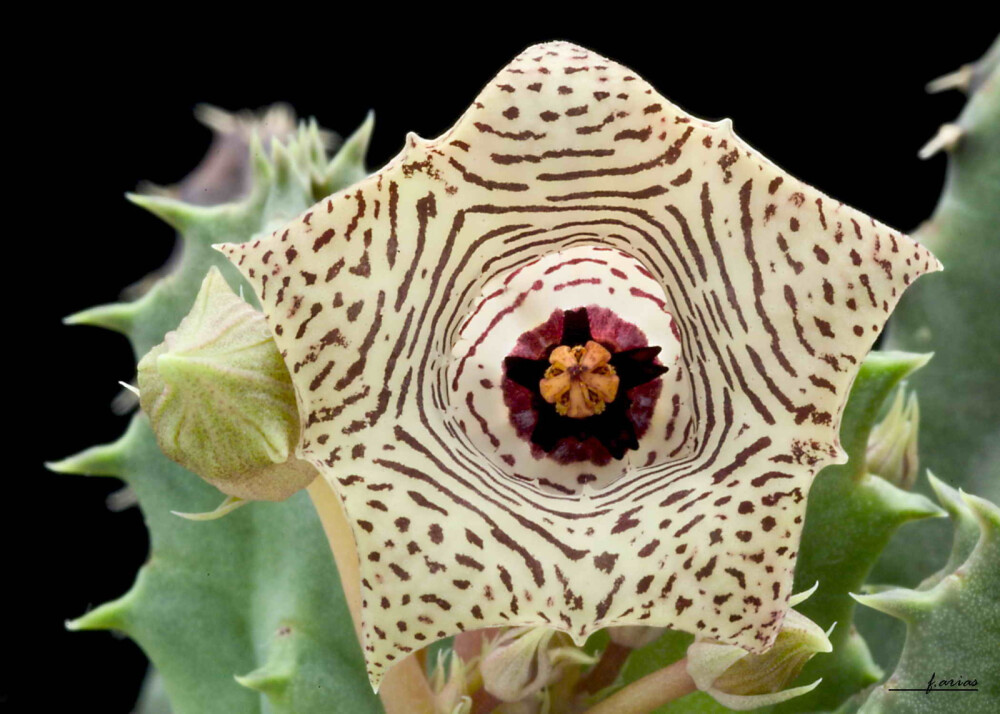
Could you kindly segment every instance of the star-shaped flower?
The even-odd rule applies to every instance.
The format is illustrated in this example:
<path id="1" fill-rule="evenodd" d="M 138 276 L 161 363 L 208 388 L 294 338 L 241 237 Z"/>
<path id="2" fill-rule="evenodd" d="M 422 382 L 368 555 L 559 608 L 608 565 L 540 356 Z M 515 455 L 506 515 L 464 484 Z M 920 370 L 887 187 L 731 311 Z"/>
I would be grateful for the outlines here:
<path id="1" fill-rule="evenodd" d="M 551 626 L 579 639 L 612 625 L 670 626 L 760 653 L 771 645 L 786 614 L 809 485 L 821 467 L 845 459 L 837 439 L 841 411 L 858 368 L 903 290 L 919 275 L 939 268 L 936 259 L 914 241 L 790 177 L 734 136 L 729 122 L 709 123 L 685 114 L 628 69 L 571 44 L 532 46 L 499 73 L 452 129 L 431 142 L 412 135 L 392 163 L 348 190 L 334 194 L 270 237 L 222 247 L 254 286 L 295 385 L 303 428 L 299 455 L 315 464 L 340 495 L 357 540 L 362 573 L 363 645 L 373 683 L 406 654 L 457 631 L 492 626 Z M 506 371 L 512 359 L 545 360 L 591 343 L 594 365 L 645 348 L 645 361 L 670 371 L 599 396 L 636 434 L 624 450 L 575 426 L 544 447 L 531 439 L 546 403 Z M 588 339 L 561 344 L 565 316 L 586 308 Z"/>

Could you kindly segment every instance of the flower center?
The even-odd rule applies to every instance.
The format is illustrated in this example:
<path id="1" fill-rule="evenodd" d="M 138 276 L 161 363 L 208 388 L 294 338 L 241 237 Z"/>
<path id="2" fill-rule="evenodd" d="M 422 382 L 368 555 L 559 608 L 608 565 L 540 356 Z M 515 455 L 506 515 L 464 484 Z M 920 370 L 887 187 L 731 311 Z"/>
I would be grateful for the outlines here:
<path id="1" fill-rule="evenodd" d="M 615 324 L 618 330 L 628 330 L 630 326 L 608 310 L 594 307 L 561 311 L 562 335 L 551 341 L 558 345 L 542 349 L 536 358 L 511 355 L 504 360 L 505 378 L 514 384 L 532 391 L 533 427 L 530 431 L 530 442 L 551 456 L 561 444 L 564 448 L 574 443 L 584 448 L 575 458 L 563 453 L 559 460 L 577 460 L 581 458 L 600 462 L 610 457 L 620 461 L 627 452 L 638 448 L 638 439 L 648 423 L 648 415 L 635 402 L 637 397 L 650 408 L 660 388 L 652 384 L 669 369 L 655 360 L 662 348 L 649 346 L 613 351 L 593 338 L 590 321 L 593 316 L 601 323 Z M 551 320 L 520 338 L 524 342 L 532 342 L 550 329 Z M 604 454 L 604 458 L 585 445 L 592 440 Z M 651 394 L 639 394 L 648 384 L 654 389 Z M 519 412 L 518 400 L 513 399 L 508 403 Z M 522 421 L 517 414 L 515 422 Z"/>
<path id="2" fill-rule="evenodd" d="M 568 347 L 563 345 L 556 348 L 549 357 L 550 365 L 539 384 L 540 394 L 545 401 L 554 405 L 557 413 L 577 420 L 605 412 L 606 404 L 615 399 L 620 381 L 613 366 L 609 364 L 612 354 L 597 342 L 590 340 L 583 346 Z"/>
<path id="3" fill-rule="evenodd" d="M 626 475 L 656 463 L 683 459 L 693 451 L 698 433 L 680 330 L 661 286 L 643 265 L 624 253 L 605 246 L 578 245 L 499 271 L 482 286 L 479 301 L 471 301 L 446 367 L 447 407 L 454 428 L 510 482 L 559 497 L 601 490 Z"/>

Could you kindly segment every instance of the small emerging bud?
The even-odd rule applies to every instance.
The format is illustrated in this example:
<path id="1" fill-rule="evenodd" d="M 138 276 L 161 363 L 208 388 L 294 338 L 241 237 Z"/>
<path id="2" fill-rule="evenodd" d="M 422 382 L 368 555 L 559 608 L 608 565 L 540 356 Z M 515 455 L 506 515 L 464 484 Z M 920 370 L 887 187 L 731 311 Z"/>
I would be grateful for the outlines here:
<path id="1" fill-rule="evenodd" d="M 828 634 L 812 621 L 794 610 L 789 610 L 773 646 L 762 654 L 751 654 L 739 647 L 706 640 L 695 641 L 687 650 L 687 670 L 699 689 L 706 692 L 721 704 L 734 710 L 747 710 L 775 704 L 809 692 L 822 680 L 790 689 L 783 689 L 797 677 L 807 662 L 817 653 L 830 653 L 832 649 Z M 800 595 L 793 603 L 804 600 Z"/>
<path id="2" fill-rule="evenodd" d="M 472 706 L 472 699 L 467 693 L 478 685 L 478 656 L 467 661 L 455 655 L 446 657 L 440 651 L 429 680 L 434 697 L 434 711 L 439 714 L 469 714 Z"/>
<path id="3" fill-rule="evenodd" d="M 511 628 L 491 642 L 480 664 L 484 687 L 492 695 L 503 702 L 516 702 L 538 693 L 561 676 L 563 667 L 567 665 L 577 665 L 584 666 L 593 664 L 597 660 L 573 645 L 568 635 L 562 632 L 541 627 Z"/>
<path id="4" fill-rule="evenodd" d="M 867 448 L 867 458 L 868 470 L 903 489 L 909 490 L 915 482 L 919 470 L 918 448 L 919 408 L 916 393 L 911 393 L 904 406 L 904 391 L 901 387 L 897 393 L 892 405 L 884 420 L 872 429 Z"/>
<path id="5" fill-rule="evenodd" d="M 292 382 L 262 315 L 235 294 L 215 267 L 206 276 L 189 315 L 138 363 L 138 376 L 141 406 L 150 419 L 157 442 L 164 454 L 231 496 L 252 500 L 283 500 L 304 487 L 317 475 L 314 467 L 293 454 L 299 438 L 299 417 Z"/>

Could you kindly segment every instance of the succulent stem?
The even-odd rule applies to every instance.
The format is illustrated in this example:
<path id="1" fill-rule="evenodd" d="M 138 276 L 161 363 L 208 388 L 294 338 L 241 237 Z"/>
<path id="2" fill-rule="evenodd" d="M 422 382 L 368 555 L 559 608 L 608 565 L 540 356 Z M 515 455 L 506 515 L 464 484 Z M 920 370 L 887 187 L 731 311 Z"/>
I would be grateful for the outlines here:
<path id="1" fill-rule="evenodd" d="M 656 671 L 630 684 L 587 711 L 586 714 L 645 714 L 673 700 L 687 695 L 697 690 L 695 683 L 687 671 L 687 659 L 682 659 L 664 668 Z"/>

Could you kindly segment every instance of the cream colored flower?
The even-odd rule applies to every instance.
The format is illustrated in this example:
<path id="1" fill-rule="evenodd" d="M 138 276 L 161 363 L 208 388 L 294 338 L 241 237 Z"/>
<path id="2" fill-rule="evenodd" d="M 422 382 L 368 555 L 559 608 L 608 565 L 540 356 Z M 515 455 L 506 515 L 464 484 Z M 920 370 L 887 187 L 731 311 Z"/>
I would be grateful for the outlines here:
<path id="1" fill-rule="evenodd" d="M 681 111 L 630 70 L 573 44 L 549 43 L 529 48 L 492 80 L 454 127 L 433 141 L 410 135 L 402 152 L 380 172 L 322 201 L 273 235 L 220 247 L 253 285 L 292 378 L 303 430 L 296 454 L 316 465 L 342 499 L 358 545 L 362 579 L 363 645 L 373 683 L 405 655 L 447 635 L 474 628 L 521 626 L 561 629 L 579 643 L 597 629 L 620 625 L 669 626 L 759 653 L 772 647 L 785 619 L 809 485 L 821 467 L 845 459 L 838 440 L 840 416 L 857 369 L 906 286 L 939 263 L 916 242 L 793 178 L 736 137 L 729 122 L 705 122 Z M 590 417 L 569 418 L 544 399 L 539 388 L 556 350 L 593 343 L 608 351 L 618 386 L 578 395 Z M 802 149 L 822 162 L 828 145 L 814 135 Z"/>

